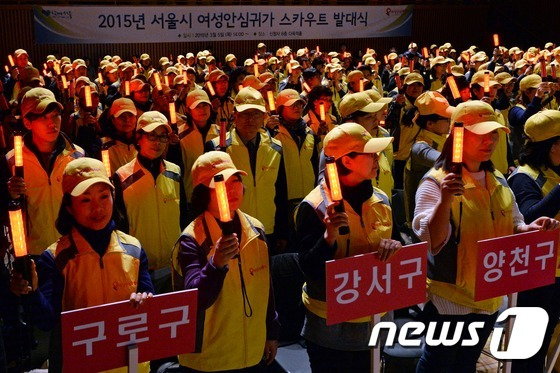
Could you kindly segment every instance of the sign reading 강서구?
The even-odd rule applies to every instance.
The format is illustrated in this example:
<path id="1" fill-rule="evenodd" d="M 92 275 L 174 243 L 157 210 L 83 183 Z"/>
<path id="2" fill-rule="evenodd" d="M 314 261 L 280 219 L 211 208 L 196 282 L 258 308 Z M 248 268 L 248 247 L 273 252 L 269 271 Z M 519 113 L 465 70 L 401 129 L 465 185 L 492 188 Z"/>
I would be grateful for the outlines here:
<path id="1" fill-rule="evenodd" d="M 34 21 L 35 41 L 40 44 L 50 43 L 79 44 L 91 43 L 178 42 L 238 40 L 309 39 L 335 39 L 409 36 L 411 33 L 413 5 L 406 6 L 367 6 L 350 8 L 346 6 L 330 6 L 326 7 L 312 6 L 196 6 L 192 7 L 182 6 L 132 7 L 89 6 L 77 7 L 34 6 Z"/>

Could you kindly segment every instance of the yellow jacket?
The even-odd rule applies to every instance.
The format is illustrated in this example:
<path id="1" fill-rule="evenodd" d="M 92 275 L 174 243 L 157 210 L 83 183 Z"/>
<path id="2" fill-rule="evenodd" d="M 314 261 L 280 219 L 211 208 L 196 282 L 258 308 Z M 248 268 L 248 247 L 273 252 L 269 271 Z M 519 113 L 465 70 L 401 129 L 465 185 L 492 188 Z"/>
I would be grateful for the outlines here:
<path id="1" fill-rule="evenodd" d="M 27 190 L 25 202 L 27 210 L 25 215 L 27 232 L 27 244 L 29 255 L 39 255 L 61 236 L 56 229 L 55 224 L 63 198 L 62 185 L 62 177 L 65 167 L 70 161 L 85 156 L 84 151 L 78 146 L 73 144 L 60 134 L 58 141 L 64 141 L 64 148 L 55 161 L 49 176 L 36 156 L 26 145 L 31 138 L 25 136 L 23 151 L 24 178 Z M 5 155 L 10 168 L 15 167 L 15 153 L 13 149 Z"/>
<path id="2" fill-rule="evenodd" d="M 261 361 L 267 336 L 267 313 L 270 288 L 270 273 L 268 251 L 262 225 L 255 219 L 238 210 L 236 213 L 240 219 L 241 227 L 240 257 L 231 259 L 220 291 L 214 302 L 205 310 L 199 309 L 197 317 L 201 322 L 197 343 L 198 349 L 197 353 L 179 355 L 180 364 L 196 370 L 207 371 L 233 370 L 254 366 Z M 197 217 L 183 232 L 180 240 L 188 240 L 189 254 L 204 255 L 209 262 L 215 251 L 215 243 L 222 236 L 222 232 L 215 218 L 210 213 L 206 212 Z M 241 276 L 243 276 L 247 299 L 252 309 L 252 315 L 248 316 L 242 288 Z M 179 253 L 178 251 L 174 255 L 175 259 Z"/>
<path id="3" fill-rule="evenodd" d="M 180 225 L 180 171 L 178 166 L 170 162 L 163 160 L 160 173 L 155 181 L 151 173 L 136 158 L 120 168 L 116 172 L 121 184 L 123 198 L 129 225 L 129 233 L 139 239 L 148 257 L 151 270 L 157 270 L 168 266 L 170 262 L 170 255 L 173 247 L 181 232 Z"/>
<path id="4" fill-rule="evenodd" d="M 493 173 L 486 172 L 486 181 L 487 187 L 483 188 L 475 182 L 468 172 L 463 172 L 463 180 L 465 184 L 465 191 L 462 196 L 454 198 L 451 210 L 452 233 L 450 239 L 437 255 L 433 256 L 429 254 L 428 267 L 428 291 L 458 304 L 492 313 L 496 312 L 502 303 L 502 297 L 498 297 L 476 302 L 474 300 L 474 295 L 477 255 L 478 251 L 478 241 L 514 234 L 512 211 L 513 203 L 512 192 L 503 176 L 498 170 Z M 439 184 L 447 173 L 441 169 L 437 170 L 431 169 L 427 177 Z M 460 226 L 459 245 L 456 244 L 457 234 Z"/>

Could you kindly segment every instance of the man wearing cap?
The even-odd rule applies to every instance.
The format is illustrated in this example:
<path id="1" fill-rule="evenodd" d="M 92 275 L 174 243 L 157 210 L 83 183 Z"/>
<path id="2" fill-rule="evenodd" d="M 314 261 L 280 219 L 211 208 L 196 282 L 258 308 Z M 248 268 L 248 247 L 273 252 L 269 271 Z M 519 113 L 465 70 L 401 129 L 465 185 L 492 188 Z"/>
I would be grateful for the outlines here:
<path id="1" fill-rule="evenodd" d="M 387 129 L 395 139 L 393 147 L 394 151 L 394 167 L 393 174 L 396 189 L 403 189 L 403 183 L 404 167 L 409 156 L 411 148 L 415 138 L 421 129 L 414 122 L 403 121 L 403 117 L 413 106 L 416 99 L 422 92 L 424 88 L 424 79 L 420 74 L 415 72 L 409 74 L 404 80 L 403 89 L 402 87 L 403 94 L 399 93 L 390 105 L 386 120 Z"/>
<path id="2" fill-rule="evenodd" d="M 519 94 L 516 101 L 516 105 L 512 107 L 509 113 L 509 125 L 512 129 L 512 133 L 510 137 L 512 151 L 514 159 L 518 159 L 520 150 L 524 143 L 523 133 L 524 125 L 528 118 L 535 114 L 543 109 L 543 101 L 550 90 L 549 86 L 547 82 L 542 82 L 542 78 L 536 74 L 529 74 L 519 80 Z"/>
<path id="3" fill-rule="evenodd" d="M 53 92 L 43 88 L 33 88 L 25 94 L 20 104 L 24 125 L 30 131 L 23 137 L 23 157 L 24 177 L 12 176 L 12 170 L 15 165 L 15 151 L 11 150 L 6 156 L 1 158 L 0 169 L 0 186 L 3 190 L 0 194 L 3 206 L 7 207 L 9 201 L 25 196 L 27 225 L 29 229 L 27 233 L 27 245 L 30 255 L 39 256 L 51 243 L 56 241 L 60 236 L 55 227 L 55 222 L 62 199 L 62 188 L 61 181 L 64 168 L 72 159 L 84 157 L 84 151 L 78 146 L 71 143 L 66 136 L 60 133 L 62 105 L 56 101 Z"/>
<path id="4" fill-rule="evenodd" d="M 148 79 L 151 73 L 152 74 L 155 69 L 153 68 L 151 59 L 149 55 L 150 54 L 144 53 L 140 56 L 140 66 L 142 70 L 142 74 Z"/>
<path id="5" fill-rule="evenodd" d="M 28 53 L 22 49 L 18 49 L 13 53 L 14 61 L 15 65 L 11 69 L 8 79 L 4 83 L 4 91 L 7 98 L 11 97 L 10 101 L 16 100 L 18 95 L 22 88 L 20 80 L 21 80 L 21 73 L 23 69 L 30 65 Z"/>
<path id="6" fill-rule="evenodd" d="M 347 85 L 343 78 L 343 71 L 342 67 L 338 64 L 332 64 L 329 66 L 327 66 L 327 71 L 328 87 L 332 90 L 333 94 L 332 100 L 334 105 L 338 107 L 341 100 L 347 92 Z"/>
<path id="7" fill-rule="evenodd" d="M 106 91 L 107 93 L 105 104 L 108 107 L 110 107 L 112 102 L 122 96 L 121 90 L 121 81 L 118 74 L 118 66 L 112 62 L 105 65 L 105 75 L 107 79 L 107 84 L 108 86 Z M 132 89 L 131 92 L 132 95 Z"/>
<path id="8" fill-rule="evenodd" d="M 205 82 L 204 81 L 204 77 L 206 73 L 206 60 L 207 56 L 204 54 L 205 53 L 201 51 L 197 53 L 196 61 L 196 65 L 194 66 L 196 73 L 196 82 L 200 84 Z"/>
<path id="9" fill-rule="evenodd" d="M 302 91 L 301 82 L 301 75 L 303 70 L 299 62 L 293 60 L 289 62 L 290 66 L 287 71 L 287 77 L 281 81 L 280 80 L 279 87 L 279 91 L 282 91 L 286 89 L 291 89 L 300 92 Z M 291 73 L 290 71 L 291 68 Z"/>
<path id="10" fill-rule="evenodd" d="M 500 88 L 500 84 L 495 78 L 493 72 L 486 70 L 482 70 L 475 73 L 472 78 L 470 83 L 472 96 L 473 100 L 479 100 L 489 104 L 495 107 L 495 103 L 498 89 Z M 492 155 L 491 159 L 496 169 L 504 175 L 507 175 L 512 172 L 515 168 L 514 160 L 509 147 L 509 140 L 507 134 L 503 131 L 499 132 L 500 137 L 495 150 Z M 495 109 L 496 121 L 506 127 L 507 127 L 504 117 L 499 109 Z M 489 76 L 488 86 L 489 84 L 489 92 L 485 94 L 484 89 L 485 77 L 486 72 Z"/>
<path id="11" fill-rule="evenodd" d="M 259 59 L 266 59 L 267 55 L 267 47 L 264 43 L 260 42 L 257 46 L 257 55 Z"/>
<path id="12" fill-rule="evenodd" d="M 284 162 L 286 171 L 288 200 L 292 209 L 312 190 L 315 185 L 317 175 L 318 159 L 318 148 L 319 139 L 314 135 L 312 131 L 306 124 L 302 117 L 304 102 L 297 91 L 291 89 L 287 89 L 280 92 L 276 99 L 276 105 L 279 116 L 279 122 L 270 120 L 266 123 L 271 135 L 282 143 Z M 279 123 L 278 129 L 271 129 L 272 123 Z"/>
<path id="13" fill-rule="evenodd" d="M 389 81 L 394 67 L 397 62 L 398 57 L 397 53 L 393 52 L 391 52 L 387 57 L 387 62 L 388 62 L 384 67 L 381 77 L 381 79 L 386 91 L 388 90 Z"/>
<path id="14" fill-rule="evenodd" d="M 207 94 L 204 90 L 197 89 L 189 92 L 186 98 L 186 116 L 177 115 L 178 119 L 178 133 L 180 140 L 178 144 L 169 146 L 169 148 L 166 159 L 176 164 L 180 167 L 186 196 L 188 204 L 191 200 L 192 192 L 194 187 L 191 173 L 189 171 L 197 158 L 204 153 L 204 144 L 218 136 L 219 136 L 219 127 L 211 121 L 211 103 Z M 188 220 L 192 220 L 194 217 L 190 216 Z"/>
<path id="15" fill-rule="evenodd" d="M 172 130 L 166 117 L 158 111 L 147 111 L 139 117 L 136 129 L 136 142 L 138 149 L 137 157 L 128 163 L 116 170 L 113 180 L 116 192 L 115 203 L 125 218 L 121 229 L 139 239 L 148 257 L 150 274 L 155 289 L 158 294 L 172 291 L 169 263 L 172 249 L 180 233 L 182 228 L 186 227 L 186 200 L 179 166 L 167 161 L 162 157 L 167 147 Z"/>
<path id="16" fill-rule="evenodd" d="M 496 102 L 495 105 L 496 109 L 498 109 L 502 112 L 505 122 L 506 126 L 508 126 L 509 112 L 512 106 L 512 101 L 514 100 L 513 91 L 516 80 L 513 76 L 506 72 L 502 72 L 495 75 L 495 79 L 500 83 L 500 88 L 498 89 Z"/>
<path id="17" fill-rule="evenodd" d="M 498 316 L 498 311 L 504 300 L 502 296 L 476 301 L 475 295 L 476 256 L 478 252 L 478 241 L 536 230 L 558 229 L 558 221 L 548 218 L 540 218 L 529 224 L 524 223 L 512 193 L 501 173 L 494 171 L 490 157 L 499 137 L 497 131 L 510 131 L 496 121 L 493 107 L 481 101 L 469 101 L 458 105 L 452 115 L 450 124 L 463 123 L 464 133 L 461 173 L 455 173 L 452 168 L 453 152 L 452 142 L 457 129 L 453 128 L 442 153 L 431 170 L 427 173 L 416 194 L 416 204 L 413 226 L 414 231 L 421 240 L 428 242 L 428 301 L 423 310 L 422 319 L 428 322 L 462 322 L 466 325 L 474 321 L 480 322 L 477 332 L 478 338 L 476 345 L 464 348 L 459 341 L 455 346 L 431 346 L 426 344 L 417 367 L 417 372 L 452 371 L 472 372 L 476 370 L 476 363 Z M 498 212 L 490 214 L 490 209 Z"/>
<path id="18" fill-rule="evenodd" d="M 333 201 L 330 182 L 324 179 L 309 193 L 298 207 L 296 214 L 296 240 L 300 265 L 306 280 L 303 290 L 302 298 L 306 309 L 306 317 L 301 335 L 307 340 L 307 349 L 312 371 L 323 372 L 368 372 L 371 366 L 371 350 L 368 344 L 370 337 L 370 316 L 331 326 L 326 325 L 325 263 L 330 260 L 374 252 L 380 260 L 387 261 L 401 246 L 400 242 L 390 239 L 392 231 L 391 207 L 385 194 L 372 186 L 371 179 L 375 178 L 378 170 L 378 153 L 384 150 L 391 142 L 392 138 L 374 138 L 361 126 L 355 123 L 345 123 L 336 127 L 326 135 L 324 142 L 325 156 L 333 158 L 337 167 L 341 192 L 343 199 L 337 203 Z M 336 212 L 334 206 L 339 203 L 344 204 L 345 212 Z M 340 234 L 340 227 L 348 227 L 350 234 Z"/>
<path id="19" fill-rule="evenodd" d="M 227 134 L 225 151 L 230 155 L 235 165 L 247 173 L 243 178 L 245 189 L 244 199 L 240 209 L 263 223 L 271 251 L 275 254 L 281 252 L 285 247 L 288 234 L 287 225 L 288 221 L 286 176 L 282 154 L 282 146 L 280 141 L 270 137 L 267 131 L 263 131 L 266 115 L 265 101 L 260 93 L 252 87 L 247 87 L 240 90 L 235 99 L 234 107 L 235 125 Z M 220 139 L 216 138 L 206 144 L 206 150 L 220 150 Z"/>
<path id="20" fill-rule="evenodd" d="M 137 110 L 132 100 L 128 98 L 119 98 L 113 102 L 108 112 L 110 122 L 106 129 L 107 136 L 102 139 L 102 150 L 108 150 L 111 172 L 114 172 L 122 166 L 133 160 L 137 155 L 135 130 L 137 121 Z"/>
<path id="21" fill-rule="evenodd" d="M 228 129 L 230 128 L 233 122 L 233 100 L 229 93 L 229 76 L 223 71 L 218 68 L 207 75 L 207 83 L 212 85 L 215 95 L 211 97 L 212 111 L 211 120 L 215 123 L 219 123 L 222 118 L 226 120 Z M 209 91 L 206 84 L 204 88 L 208 93 Z"/>

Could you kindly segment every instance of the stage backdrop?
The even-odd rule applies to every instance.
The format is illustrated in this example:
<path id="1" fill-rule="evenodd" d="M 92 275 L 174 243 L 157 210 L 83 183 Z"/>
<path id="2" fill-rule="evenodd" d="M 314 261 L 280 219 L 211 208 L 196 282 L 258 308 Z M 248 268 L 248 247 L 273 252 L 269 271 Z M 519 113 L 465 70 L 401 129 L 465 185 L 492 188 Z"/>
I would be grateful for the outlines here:
<path id="1" fill-rule="evenodd" d="M 184 42 L 259 40 L 330 39 L 396 37 L 411 36 L 413 5 L 406 6 L 322 6 L 253 6 L 187 7 L 173 6 L 139 7 L 79 6 L 68 7 L 46 6 L 33 6 L 35 43 L 90 44 Z"/>

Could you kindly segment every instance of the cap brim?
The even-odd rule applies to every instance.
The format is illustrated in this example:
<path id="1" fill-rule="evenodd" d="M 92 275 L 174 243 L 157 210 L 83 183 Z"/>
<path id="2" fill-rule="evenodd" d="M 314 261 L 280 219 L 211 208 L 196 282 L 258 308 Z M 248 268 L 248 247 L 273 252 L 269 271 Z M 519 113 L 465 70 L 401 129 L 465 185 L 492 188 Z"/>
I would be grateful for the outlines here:
<path id="1" fill-rule="evenodd" d="M 504 126 L 497 122 L 493 121 L 485 121 L 487 122 L 482 122 L 467 126 L 463 127 L 473 133 L 479 135 L 484 135 L 499 129 L 504 131 L 509 134 L 511 132 L 510 129 Z"/>
<path id="2" fill-rule="evenodd" d="M 393 140 L 395 138 L 391 137 L 382 137 L 380 138 L 373 138 L 368 141 L 364 147 L 363 152 L 364 153 L 378 153 L 386 149 Z"/>
<path id="3" fill-rule="evenodd" d="M 210 105 L 212 105 L 210 101 L 209 100 L 201 99 L 202 100 L 197 100 L 192 103 L 189 107 L 190 110 L 194 109 L 198 105 L 201 103 L 206 103 Z"/>
<path id="4" fill-rule="evenodd" d="M 240 105 L 236 105 L 235 107 L 236 111 L 241 112 L 245 111 L 249 109 L 256 109 L 264 113 L 266 113 L 266 109 L 264 106 L 252 104 L 242 104 Z"/>
<path id="5" fill-rule="evenodd" d="M 371 102 L 367 105 L 359 110 L 360 111 L 370 113 L 375 113 L 380 111 L 385 107 L 387 106 L 387 103 L 383 103 L 383 102 L 378 101 L 376 102 Z"/>
<path id="6" fill-rule="evenodd" d="M 138 113 L 130 109 L 122 109 L 118 111 L 115 113 L 111 115 L 116 118 L 117 118 L 122 114 L 126 112 L 130 113 L 134 115 L 138 115 L 136 114 Z"/>
<path id="7" fill-rule="evenodd" d="M 506 85 L 510 83 L 514 78 L 512 76 L 511 78 L 507 78 L 503 80 L 500 84 L 502 85 Z"/>
<path id="8" fill-rule="evenodd" d="M 162 126 L 166 128 L 169 134 L 172 133 L 172 128 L 168 125 L 170 124 L 160 123 L 153 123 L 141 128 L 144 132 L 149 133 L 153 131 L 159 127 Z"/>
<path id="9" fill-rule="evenodd" d="M 94 177 L 83 181 L 76 185 L 72 191 L 70 192 L 71 196 L 76 197 L 81 195 L 91 186 L 97 183 L 103 183 L 109 186 L 114 190 L 114 186 L 113 185 L 109 180 L 108 178 L 106 179 L 99 177 Z"/>
<path id="10" fill-rule="evenodd" d="M 41 114 L 46 110 L 48 106 L 54 103 L 58 106 L 60 110 L 63 110 L 64 108 L 62 104 L 55 100 L 42 100 L 33 110 L 29 111 L 35 114 Z"/>
<path id="11" fill-rule="evenodd" d="M 289 107 L 291 106 L 296 102 L 301 101 L 305 103 L 305 101 L 301 98 L 297 98 L 299 99 L 292 99 L 287 101 L 282 105 L 285 106 Z"/>
<path id="12" fill-rule="evenodd" d="M 232 176 L 238 173 L 244 176 L 247 176 L 247 173 L 245 171 L 237 169 L 228 168 L 215 174 L 214 176 L 219 175 L 223 175 L 224 179 L 224 181 L 226 181 Z M 210 187 L 208 188 L 215 188 L 214 178 L 212 177 L 210 182 L 208 186 Z"/>

